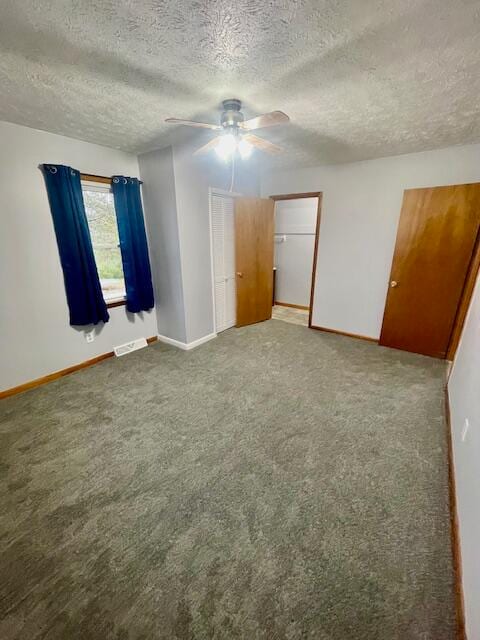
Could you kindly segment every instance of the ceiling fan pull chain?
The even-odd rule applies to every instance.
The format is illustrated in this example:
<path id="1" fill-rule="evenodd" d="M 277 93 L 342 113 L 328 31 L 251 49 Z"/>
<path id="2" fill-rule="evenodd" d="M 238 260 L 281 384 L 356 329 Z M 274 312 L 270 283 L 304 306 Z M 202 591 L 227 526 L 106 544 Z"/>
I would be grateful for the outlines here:
<path id="1" fill-rule="evenodd" d="M 234 181 L 235 165 L 235 154 L 232 154 L 231 159 L 231 182 L 229 191 L 232 192 L 233 192 Z"/>

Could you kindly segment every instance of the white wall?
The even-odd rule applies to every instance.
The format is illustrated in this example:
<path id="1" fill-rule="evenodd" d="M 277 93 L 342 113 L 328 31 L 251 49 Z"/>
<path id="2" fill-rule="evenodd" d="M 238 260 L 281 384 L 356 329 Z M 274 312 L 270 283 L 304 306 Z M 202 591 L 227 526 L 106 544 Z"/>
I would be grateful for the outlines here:
<path id="1" fill-rule="evenodd" d="M 103 175 L 122 174 L 138 176 L 138 165 L 136 157 L 119 151 L 16 125 L 0 122 L 0 203 L 1 221 L 0 244 L 0 351 L 1 355 L 0 390 L 4 390 L 110 351 L 117 345 L 141 336 L 149 337 L 157 334 L 155 313 L 127 314 L 124 307 L 111 308 L 109 324 L 97 326 L 95 342 L 87 343 L 83 332 L 70 326 L 62 272 L 44 180 L 38 165 L 45 163 L 66 164 L 88 173 Z"/>
<path id="2" fill-rule="evenodd" d="M 193 157 L 193 152 L 198 146 L 198 142 L 193 144 L 185 143 L 174 146 L 175 185 L 176 189 L 185 301 L 187 336 L 187 342 L 195 341 L 214 332 L 213 305 L 212 301 L 211 248 L 209 225 L 209 186 L 229 190 L 231 181 L 231 167 L 211 152 L 204 158 Z M 235 169 L 234 190 L 245 195 L 257 195 L 261 192 L 257 168 L 254 161 L 244 163 L 238 162 Z"/>
<path id="3" fill-rule="evenodd" d="M 323 199 L 312 324 L 346 332 L 379 338 L 402 198 L 404 189 L 480 181 L 480 145 L 470 145 L 349 164 L 325 166 L 305 169 L 272 171 L 262 178 L 262 195 L 323 191 Z"/>
<path id="4" fill-rule="evenodd" d="M 303 306 L 309 306 L 310 300 L 312 272 L 316 225 L 318 198 L 301 198 L 303 199 L 282 200 L 275 202 L 275 242 L 274 263 L 276 267 L 275 294 L 276 301 Z"/>
<path id="5" fill-rule="evenodd" d="M 448 385 L 449 392 L 458 514 L 462 561 L 463 584 L 466 614 L 467 636 L 469 640 L 480 640 L 480 466 L 480 279 L 479 277 L 472 300 Z M 467 418 L 470 425 L 463 441 L 461 436 Z"/>
<path id="6" fill-rule="evenodd" d="M 213 311 L 211 295 L 211 271 L 208 197 L 209 177 L 203 162 L 192 156 L 192 150 L 188 145 L 174 146 L 175 188 L 176 192 L 184 293 L 185 316 L 187 343 L 214 333 Z"/>
<path id="7" fill-rule="evenodd" d="M 152 267 L 156 275 L 155 282 L 155 305 L 159 334 L 181 342 L 187 342 L 183 284 L 181 266 L 177 210 L 172 147 L 141 155 L 139 159 L 140 173 L 144 182 L 143 189 L 144 211 L 149 238 Z"/>
<path id="8" fill-rule="evenodd" d="M 175 284 L 174 292 L 167 290 L 171 283 L 163 282 L 161 273 L 157 279 L 160 288 L 158 292 L 159 330 L 161 335 L 186 343 L 190 343 L 214 333 L 209 218 L 209 186 L 229 190 L 231 179 L 230 166 L 223 163 L 212 152 L 205 158 L 193 156 L 193 152 L 202 144 L 197 138 L 193 144 L 185 141 L 176 143 L 171 148 L 150 152 L 139 157 L 141 176 L 144 181 L 145 214 L 152 237 L 152 245 L 159 256 L 166 251 L 165 247 L 156 251 L 157 240 L 153 239 L 157 232 L 163 235 L 172 259 L 172 266 L 178 258 L 179 263 L 171 272 L 171 277 L 180 274 L 181 281 Z M 234 190 L 247 195 L 258 195 L 260 190 L 258 171 L 254 161 L 243 165 L 239 163 L 235 173 Z M 168 301 L 175 297 L 178 313 L 183 314 L 182 320 L 171 318 L 165 323 L 161 317 L 162 299 L 168 294 Z M 159 264 L 159 271 L 163 272 L 163 267 Z M 181 295 L 181 305 L 177 300 Z"/>

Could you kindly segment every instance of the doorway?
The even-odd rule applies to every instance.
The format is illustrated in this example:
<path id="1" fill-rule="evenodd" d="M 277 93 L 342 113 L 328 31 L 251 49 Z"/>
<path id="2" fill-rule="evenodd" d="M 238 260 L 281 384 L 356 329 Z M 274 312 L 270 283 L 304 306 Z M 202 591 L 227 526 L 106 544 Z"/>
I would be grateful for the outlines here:
<path id="1" fill-rule="evenodd" d="M 270 319 L 272 310 L 273 270 L 274 202 L 270 199 L 244 197 L 240 194 L 210 188 L 210 225 L 212 289 L 214 332 L 218 333 L 234 326 L 240 327 Z"/>
<path id="2" fill-rule="evenodd" d="M 243 326 L 263 321 L 272 317 L 289 322 L 311 327 L 311 314 L 314 292 L 314 283 L 320 219 L 321 193 L 286 194 L 267 198 L 246 198 L 238 194 L 210 188 L 210 228 L 213 312 L 215 334 L 234 326 Z"/>
<path id="3" fill-rule="evenodd" d="M 272 318 L 310 327 L 314 292 L 314 276 L 316 268 L 321 201 L 321 192 L 289 194 L 271 196 L 275 203 L 274 256 L 274 289 Z"/>

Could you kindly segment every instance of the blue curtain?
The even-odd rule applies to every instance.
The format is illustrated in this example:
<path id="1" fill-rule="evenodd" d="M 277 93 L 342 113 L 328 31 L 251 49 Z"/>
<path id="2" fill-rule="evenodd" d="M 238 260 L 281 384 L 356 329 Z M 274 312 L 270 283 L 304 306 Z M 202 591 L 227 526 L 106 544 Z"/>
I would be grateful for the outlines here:
<path id="1" fill-rule="evenodd" d="M 43 168 L 54 226 L 63 272 L 71 325 L 88 325 L 109 321 L 109 316 L 102 292 L 94 256 L 84 205 L 79 172 L 67 166 L 60 165 L 44 164 Z"/>
<path id="2" fill-rule="evenodd" d="M 151 309 L 154 305 L 154 301 L 151 272 L 145 228 L 140 193 L 139 179 L 121 176 L 113 176 L 112 185 L 119 235 L 126 290 L 126 302 L 127 310 L 134 313 Z"/>

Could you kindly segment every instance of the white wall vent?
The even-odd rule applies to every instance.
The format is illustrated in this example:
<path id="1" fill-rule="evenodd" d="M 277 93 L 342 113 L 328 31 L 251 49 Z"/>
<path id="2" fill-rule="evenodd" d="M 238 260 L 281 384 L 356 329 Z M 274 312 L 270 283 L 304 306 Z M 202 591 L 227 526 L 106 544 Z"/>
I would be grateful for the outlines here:
<path id="1" fill-rule="evenodd" d="M 141 338 L 125 344 L 114 347 L 114 352 L 117 357 L 125 355 L 139 349 L 143 348 L 147 346 L 147 342 L 145 338 Z"/>

